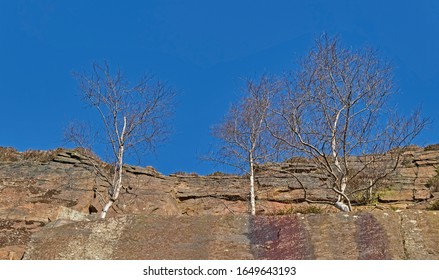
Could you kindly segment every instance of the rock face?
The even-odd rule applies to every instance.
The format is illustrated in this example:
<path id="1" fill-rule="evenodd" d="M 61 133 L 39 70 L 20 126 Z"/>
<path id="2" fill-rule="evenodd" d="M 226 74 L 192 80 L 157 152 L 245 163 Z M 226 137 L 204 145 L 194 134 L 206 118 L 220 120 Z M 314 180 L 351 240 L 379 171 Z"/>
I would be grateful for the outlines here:
<path id="1" fill-rule="evenodd" d="M 68 150 L 58 150 L 50 157 L 40 155 L 45 161 L 23 159 L 23 154 L 15 151 L 15 156 L 9 155 L 14 161 L 0 161 L 0 219 L 39 221 L 46 223 L 60 218 L 64 215 L 71 215 L 65 211 L 76 211 L 77 220 L 81 214 L 89 214 L 99 211 L 102 206 L 102 199 L 106 194 L 106 184 L 94 171 L 87 158 L 76 151 Z M 122 192 L 110 215 L 125 214 L 186 215 L 236 214 L 248 212 L 248 179 L 242 176 L 228 175 L 209 176 L 187 175 L 176 175 L 164 176 L 151 167 L 126 166 Z M 306 187 L 308 199 L 319 201 L 334 200 L 335 193 L 325 185 L 325 177 L 317 172 L 315 166 L 305 162 L 292 168 L 291 164 L 285 163 L 268 164 L 259 168 L 256 179 L 257 185 L 258 213 L 269 213 L 283 206 L 288 206 L 296 202 L 304 202 L 304 190 L 295 178 L 299 178 Z M 378 197 L 381 202 L 396 202 L 413 203 L 432 198 L 438 190 L 427 185 L 430 179 L 437 175 L 436 171 L 439 166 L 439 150 L 425 150 L 420 148 L 406 153 L 401 166 L 388 180 L 387 187 L 379 190 Z"/>
<path id="2" fill-rule="evenodd" d="M 0 258 L 20 259 L 31 234 L 38 231 L 46 224 L 52 226 L 77 221 L 89 221 L 96 218 L 96 213 L 101 210 L 106 193 L 106 184 L 96 173 L 88 161 L 88 157 L 75 150 L 35 151 L 20 153 L 10 148 L 0 148 Z M 248 213 L 248 179 L 242 176 L 228 175 L 206 176 L 178 174 L 167 176 L 161 174 L 151 167 L 126 166 L 122 192 L 119 199 L 109 213 L 108 217 L 131 214 L 162 216 L 175 216 L 236 215 L 241 216 Z M 291 164 L 283 163 L 261 166 L 257 175 L 257 214 L 270 214 L 285 211 L 295 205 L 304 201 L 304 191 L 291 172 L 306 185 L 308 199 L 319 201 L 334 200 L 334 193 L 324 185 L 325 179 L 312 164 L 303 162 L 292 169 Z M 406 153 L 403 158 L 402 165 L 389 179 L 387 187 L 378 192 L 378 202 L 382 205 L 386 203 L 397 203 L 402 208 L 419 207 L 419 202 L 435 200 L 438 196 L 438 187 L 427 184 L 431 178 L 437 175 L 436 171 L 439 166 L 439 150 L 417 148 Z M 308 248 L 300 254 L 308 256 Z M 325 212 L 336 211 L 330 207 Z"/>
<path id="3" fill-rule="evenodd" d="M 189 259 L 339 259 L 345 260 L 350 259 L 378 260 L 383 259 L 439 259 L 439 235 L 437 231 L 439 224 L 439 214 L 435 212 L 406 210 L 399 212 L 378 210 L 368 213 L 351 213 L 272 216 L 223 215 L 186 217 L 182 216 L 143 216 L 135 215 L 114 217 L 103 221 L 74 223 L 54 228 L 46 228 L 33 235 L 24 257 L 26 259 Z"/>

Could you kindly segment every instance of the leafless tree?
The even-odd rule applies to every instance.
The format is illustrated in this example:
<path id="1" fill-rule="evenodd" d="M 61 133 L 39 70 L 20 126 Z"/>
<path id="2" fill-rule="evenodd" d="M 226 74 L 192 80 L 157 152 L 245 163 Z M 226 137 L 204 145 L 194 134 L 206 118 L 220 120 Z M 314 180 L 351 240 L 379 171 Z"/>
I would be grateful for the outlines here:
<path id="1" fill-rule="evenodd" d="M 109 209 L 118 198 L 122 187 L 124 171 L 123 167 L 125 155 L 131 150 L 146 151 L 152 148 L 159 141 L 164 140 L 168 133 L 167 119 L 172 112 L 175 91 L 166 84 L 151 76 L 145 76 L 137 83 L 132 86 L 119 69 L 112 73 L 107 62 L 102 65 L 94 64 L 91 73 L 75 73 L 79 81 L 83 101 L 97 110 L 100 120 L 100 124 L 93 133 L 92 138 L 98 137 L 107 146 L 110 151 L 112 161 L 110 171 L 104 170 L 102 165 L 98 164 L 93 158 L 89 157 L 91 163 L 97 173 L 108 185 L 108 200 L 103 207 L 100 218 L 105 218 Z M 67 132 L 67 136 L 71 141 L 84 148 L 88 148 L 84 131 L 84 126 L 71 126 Z"/>
<path id="2" fill-rule="evenodd" d="M 268 132 L 265 125 L 265 120 L 268 116 L 271 100 L 277 89 L 276 83 L 270 78 L 266 76 L 262 76 L 259 80 L 255 81 L 250 79 L 246 80 L 246 86 L 241 99 L 231 107 L 222 123 L 213 128 L 213 135 L 220 140 L 218 151 L 214 156 L 210 158 L 219 163 L 231 166 L 243 173 L 249 175 L 250 202 L 251 214 L 255 216 L 256 210 L 255 179 L 255 170 L 257 165 L 265 162 L 274 156 L 276 152 L 274 140 Z"/>
<path id="3" fill-rule="evenodd" d="M 394 84 L 391 65 L 378 57 L 377 52 L 371 49 L 363 49 L 357 50 L 340 46 L 337 37 L 332 38 L 325 34 L 316 40 L 315 46 L 301 62 L 299 70 L 285 75 L 282 80 L 282 92 L 277 99 L 276 104 L 269 110 L 277 117 L 268 126 L 273 136 L 298 155 L 306 158 L 317 166 L 318 170 L 327 176 L 329 186 L 336 193 L 337 199 L 335 206 L 344 211 L 352 211 L 351 198 L 356 193 L 370 190 L 396 169 L 406 148 L 425 126 L 428 121 L 420 117 L 419 110 L 407 118 L 398 116 L 390 107 L 390 99 L 397 91 Z"/>

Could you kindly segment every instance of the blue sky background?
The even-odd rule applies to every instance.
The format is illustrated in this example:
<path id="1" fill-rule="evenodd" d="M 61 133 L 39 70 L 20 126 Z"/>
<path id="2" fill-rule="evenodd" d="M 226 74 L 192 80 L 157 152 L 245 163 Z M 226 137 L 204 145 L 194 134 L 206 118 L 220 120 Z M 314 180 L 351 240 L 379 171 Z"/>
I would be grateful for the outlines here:
<path id="1" fill-rule="evenodd" d="M 432 125 L 416 140 L 419 145 L 439 143 L 438 111 L 439 91 L 439 1 L 374 1 L 316 1 L 238 1 L 112 1 L 0 0 L 0 119 L 1 125 L 0 146 L 12 146 L 22 151 L 28 149 L 51 149 L 65 145 L 63 138 L 64 127 L 72 120 L 93 118 L 94 114 L 81 103 L 77 81 L 72 77 L 72 72 L 90 69 L 91 63 L 106 60 L 112 65 L 121 67 L 128 78 L 134 81 L 144 73 L 153 73 L 177 89 L 179 94 L 171 139 L 158 147 L 157 152 L 143 158 L 141 164 L 152 165 L 165 174 L 181 171 L 207 174 L 219 169 L 212 164 L 200 161 L 199 156 L 207 153 L 213 140 L 210 135 L 210 127 L 219 122 L 237 97 L 242 78 L 257 76 L 264 72 L 276 74 L 292 68 L 313 44 L 313 39 L 323 32 L 338 34 L 344 45 L 355 47 L 371 46 L 378 49 L 382 57 L 394 62 L 396 81 L 401 91 L 397 99 L 399 113 L 408 114 L 420 104 L 423 108 L 424 115 L 432 119 Z"/>

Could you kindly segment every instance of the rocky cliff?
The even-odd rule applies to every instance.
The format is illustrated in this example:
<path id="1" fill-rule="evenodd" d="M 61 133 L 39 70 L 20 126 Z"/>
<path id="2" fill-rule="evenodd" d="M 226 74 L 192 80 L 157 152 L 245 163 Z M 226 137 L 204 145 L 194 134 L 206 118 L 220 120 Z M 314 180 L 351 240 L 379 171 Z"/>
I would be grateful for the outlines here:
<path id="1" fill-rule="evenodd" d="M 0 258 L 22 258 L 32 234 L 39 232 L 46 224 L 58 225 L 72 221 L 93 220 L 96 212 L 101 209 L 106 187 L 103 181 L 95 174 L 86 157 L 76 150 L 60 150 L 46 152 L 32 151 L 21 153 L 9 148 L 0 148 L 0 249 Z M 248 212 L 247 178 L 239 176 L 219 174 L 215 176 L 200 176 L 193 174 L 177 174 L 165 176 L 150 167 L 125 166 L 126 173 L 123 192 L 109 216 L 118 216 L 130 214 L 165 217 L 165 219 L 180 221 L 178 217 L 191 216 L 201 219 L 207 215 L 233 215 L 240 219 Z M 276 214 L 288 212 L 290 208 L 303 202 L 304 196 L 303 190 L 292 176 L 290 172 L 296 172 L 295 176 L 302 176 L 307 185 L 308 197 L 314 200 L 326 200 L 332 198 L 335 194 L 321 185 L 322 177 L 312 165 L 304 163 L 292 169 L 289 163 L 261 167 L 257 177 L 258 214 Z M 377 195 L 379 208 L 424 208 L 438 197 L 437 186 L 428 183 L 436 174 L 436 170 L 439 165 L 439 151 L 430 147 L 425 149 L 419 148 L 413 149 L 405 154 L 403 164 L 391 177 L 392 182 Z M 324 213 L 335 211 L 331 206 L 323 206 Z"/>
<path id="2" fill-rule="evenodd" d="M 353 213 L 291 215 L 277 216 L 218 215 L 214 216 L 207 215 L 190 217 L 178 216 L 134 215 L 120 216 L 103 221 L 73 223 L 54 228 L 47 227 L 34 234 L 28 245 L 24 259 L 197 259 L 375 259 L 439 259 L 439 214 L 433 210 L 429 212 L 408 210 L 396 211 L 378 211 Z"/>

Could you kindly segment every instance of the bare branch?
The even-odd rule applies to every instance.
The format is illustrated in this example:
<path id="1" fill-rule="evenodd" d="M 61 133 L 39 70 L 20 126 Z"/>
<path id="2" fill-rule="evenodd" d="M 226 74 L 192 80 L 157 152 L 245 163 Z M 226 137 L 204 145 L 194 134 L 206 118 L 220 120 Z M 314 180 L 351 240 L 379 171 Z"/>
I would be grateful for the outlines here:
<path id="1" fill-rule="evenodd" d="M 167 125 L 167 120 L 171 113 L 175 91 L 162 82 L 149 76 L 144 77 L 132 87 L 119 68 L 114 73 L 110 71 L 107 61 L 103 65 L 93 64 L 91 73 L 74 74 L 79 81 L 83 100 L 98 111 L 102 124 L 97 135 L 103 135 L 113 154 L 111 178 L 102 171 L 100 166 L 91 161 L 94 168 L 99 175 L 104 177 L 108 185 L 109 199 L 102 211 L 101 218 L 105 217 L 107 212 L 118 198 L 122 185 L 124 157 L 126 153 L 141 146 L 148 149 L 153 147 L 154 143 L 163 141 L 168 132 Z M 71 141 L 81 146 L 85 145 L 81 140 L 81 135 L 79 131 L 71 130 Z"/>
<path id="2" fill-rule="evenodd" d="M 267 130 L 265 124 L 270 112 L 268 109 L 271 103 L 271 100 L 278 90 L 278 86 L 276 81 L 266 76 L 262 76 L 257 82 L 250 79 L 246 80 L 246 87 L 238 104 L 233 105 L 222 123 L 213 129 L 213 134 L 219 141 L 219 146 L 216 153 L 209 158 L 216 162 L 233 167 L 240 171 L 249 175 L 251 214 L 256 214 L 255 197 L 255 170 L 257 165 L 264 163 L 276 157 L 279 146 L 275 138 L 272 137 Z"/>
<path id="3" fill-rule="evenodd" d="M 426 125 L 428 121 L 422 118 L 418 112 L 408 118 L 398 117 L 388 106 L 389 97 L 397 93 L 392 78 L 392 66 L 378 58 L 376 51 L 370 49 L 356 50 L 341 47 L 337 37 L 332 38 L 325 34 L 316 40 L 316 45 L 301 62 L 299 70 L 283 77 L 281 94 L 269 109 L 274 119 L 266 125 L 273 137 L 291 149 L 292 153 L 304 156 L 316 163 L 319 171 L 327 176 L 329 187 L 339 196 L 337 201 L 339 208 L 351 207 L 350 196 L 364 190 L 369 190 L 397 169 L 405 147 L 407 147 Z M 352 185 L 355 180 L 358 184 L 360 179 L 371 183 L 360 187 Z M 358 161 L 352 162 L 352 156 L 360 157 Z M 387 154 L 390 149 L 392 154 Z"/>

